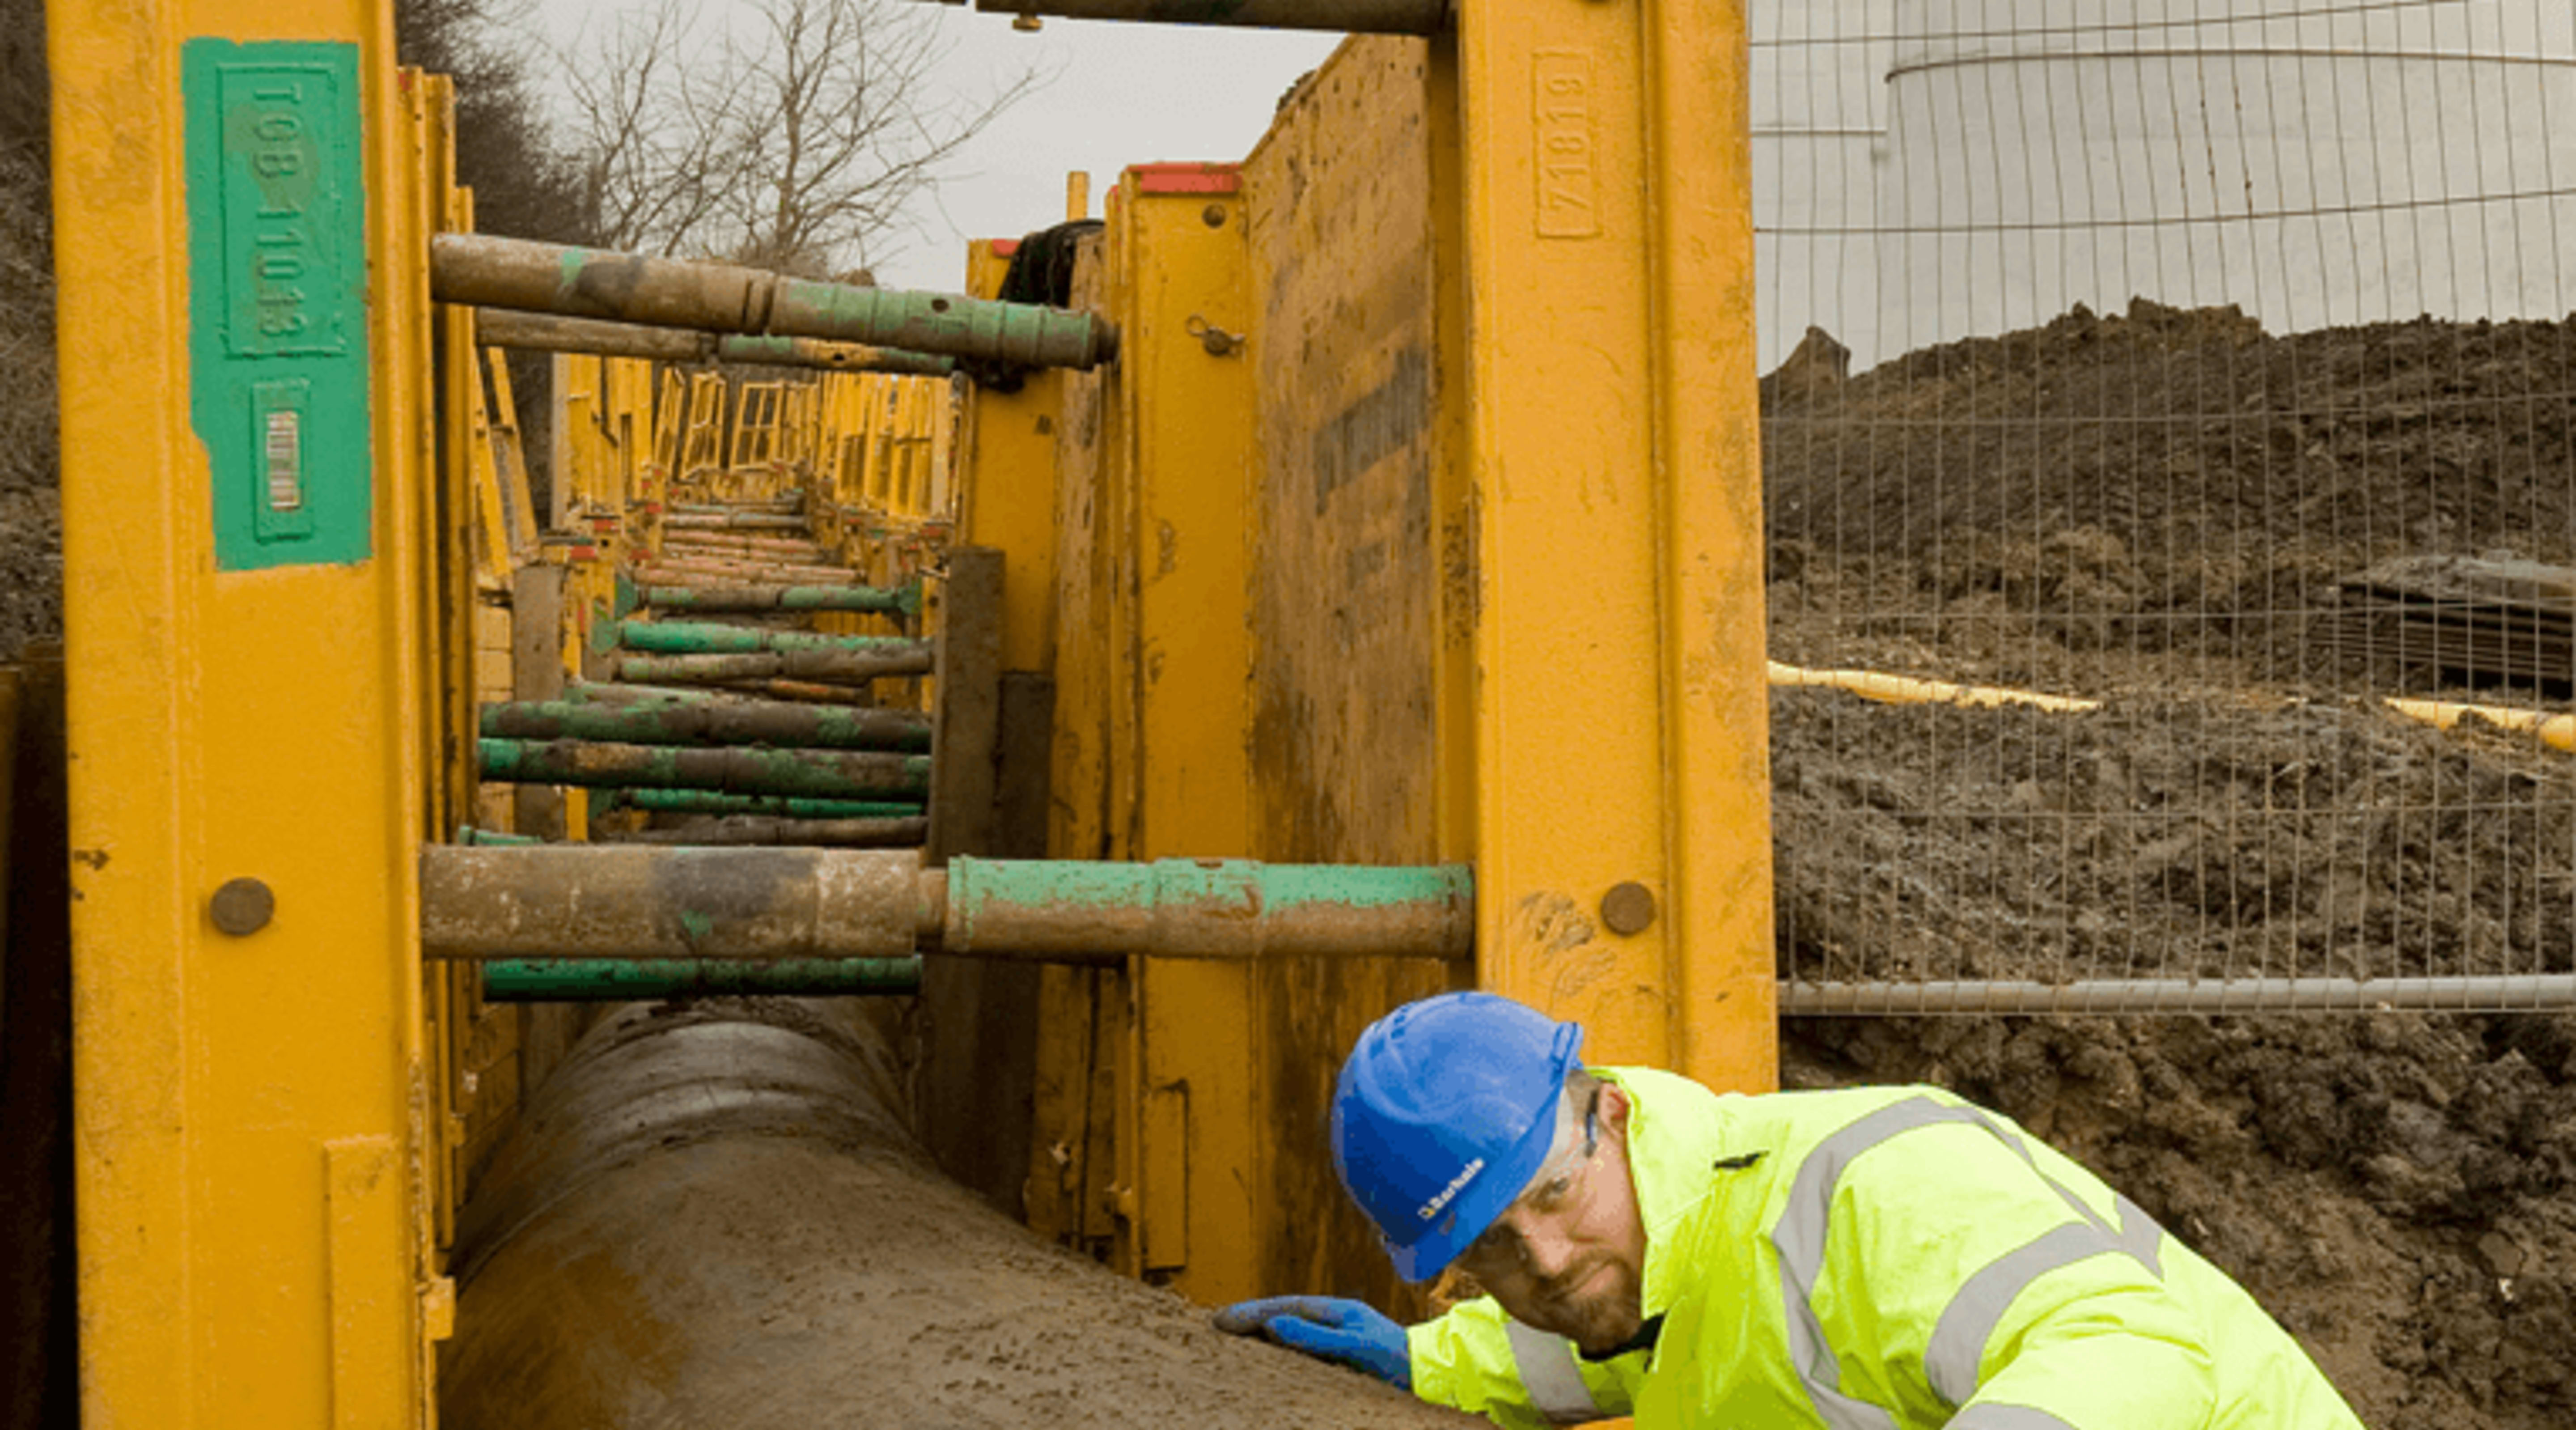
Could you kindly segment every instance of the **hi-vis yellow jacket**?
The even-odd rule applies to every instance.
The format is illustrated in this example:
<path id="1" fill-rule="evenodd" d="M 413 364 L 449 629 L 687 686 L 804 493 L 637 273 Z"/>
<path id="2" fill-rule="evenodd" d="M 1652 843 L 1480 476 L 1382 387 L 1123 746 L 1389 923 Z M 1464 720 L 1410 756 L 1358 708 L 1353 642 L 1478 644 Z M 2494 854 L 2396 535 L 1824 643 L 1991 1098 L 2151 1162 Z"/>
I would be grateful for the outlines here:
<path id="1" fill-rule="evenodd" d="M 2085 1170 L 2001 1117 L 1924 1086 L 1722 1097 L 1673 1074 L 1641 1069 L 1599 1069 L 1630 1094 L 1629 1154 L 1647 1238 L 1643 1310 L 1663 1321 L 1653 1346 L 1594 1364 L 1564 1341 L 1510 1321 L 1490 1298 L 1467 1303 L 1408 1332 L 1416 1395 L 1480 1414 L 1515 1430 L 1633 1413 L 1641 1430 L 1796 1427 L 1881 1430 L 2361 1430 L 2359 1421 L 2299 1346 L 2243 1290 Z"/>

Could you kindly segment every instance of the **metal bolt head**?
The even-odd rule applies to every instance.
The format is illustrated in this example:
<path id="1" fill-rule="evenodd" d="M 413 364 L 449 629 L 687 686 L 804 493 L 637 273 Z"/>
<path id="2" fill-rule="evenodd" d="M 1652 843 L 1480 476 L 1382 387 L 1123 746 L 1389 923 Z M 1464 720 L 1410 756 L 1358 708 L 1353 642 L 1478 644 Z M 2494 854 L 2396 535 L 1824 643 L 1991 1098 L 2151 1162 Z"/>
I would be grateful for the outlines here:
<path id="1" fill-rule="evenodd" d="M 1633 881 L 1616 884 L 1604 894 L 1600 907 L 1603 924 L 1614 933 L 1625 936 L 1638 934 L 1650 926 L 1656 915 L 1656 899 L 1644 884 Z"/>
<path id="2" fill-rule="evenodd" d="M 232 937 L 245 937 L 266 927 L 274 916 L 275 898 L 269 887 L 258 878 L 240 877 L 227 881 L 214 892 L 209 903 L 209 915 L 218 930 Z"/>
<path id="3" fill-rule="evenodd" d="M 1223 205 L 1211 203 L 1203 209 L 1202 217 L 1206 227 L 1219 228 L 1226 224 L 1227 212 Z"/>

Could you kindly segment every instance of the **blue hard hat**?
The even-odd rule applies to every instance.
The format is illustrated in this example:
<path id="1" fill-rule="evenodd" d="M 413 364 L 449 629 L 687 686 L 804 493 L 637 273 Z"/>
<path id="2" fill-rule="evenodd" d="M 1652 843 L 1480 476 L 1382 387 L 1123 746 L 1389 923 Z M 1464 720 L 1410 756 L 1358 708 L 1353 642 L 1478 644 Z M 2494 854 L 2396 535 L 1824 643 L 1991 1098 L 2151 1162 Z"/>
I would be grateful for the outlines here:
<path id="1" fill-rule="evenodd" d="M 1334 1166 L 1346 1190 L 1377 1226 L 1397 1273 L 1412 1282 L 1433 1278 L 1506 1209 L 1543 1164 L 1552 1143 L 1565 1076 L 1576 1064 L 1583 1031 L 1506 997 L 1457 991 L 1406 1004 L 1366 1028 L 1340 1071 L 1332 1114 Z"/>

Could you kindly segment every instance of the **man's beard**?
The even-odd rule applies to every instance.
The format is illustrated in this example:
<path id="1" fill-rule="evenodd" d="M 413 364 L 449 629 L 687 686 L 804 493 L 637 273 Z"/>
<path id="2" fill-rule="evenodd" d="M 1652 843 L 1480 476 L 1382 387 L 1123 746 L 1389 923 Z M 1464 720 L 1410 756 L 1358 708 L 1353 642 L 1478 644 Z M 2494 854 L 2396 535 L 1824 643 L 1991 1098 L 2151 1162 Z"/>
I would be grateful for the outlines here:
<path id="1" fill-rule="evenodd" d="M 1608 1352 L 1635 1336 L 1642 1324 L 1641 1288 L 1634 1272 L 1614 1258 L 1606 1256 L 1580 1265 L 1538 1289 L 1526 1311 L 1507 1307 L 1518 1319 L 1535 1328 L 1567 1337 L 1588 1353 Z M 1578 1297 L 1571 1294 L 1606 1265 L 1611 1269 Z"/>

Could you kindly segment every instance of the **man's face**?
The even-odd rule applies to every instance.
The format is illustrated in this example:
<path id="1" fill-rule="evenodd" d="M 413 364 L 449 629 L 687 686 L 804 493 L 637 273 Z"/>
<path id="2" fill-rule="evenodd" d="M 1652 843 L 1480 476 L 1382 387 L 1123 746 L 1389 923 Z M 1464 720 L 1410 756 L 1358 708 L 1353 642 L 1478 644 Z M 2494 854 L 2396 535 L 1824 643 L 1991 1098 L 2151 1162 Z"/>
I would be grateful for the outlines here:
<path id="1" fill-rule="evenodd" d="M 1625 1151 L 1629 1103 L 1618 1087 L 1603 1083 L 1590 1106 L 1561 1119 L 1557 1143 L 1527 1189 L 1459 1258 L 1457 1264 L 1517 1319 L 1537 1329 L 1568 1337 L 1587 1352 L 1606 1352 L 1633 1337 L 1642 1325 L 1642 1284 L 1645 1238 Z"/>

